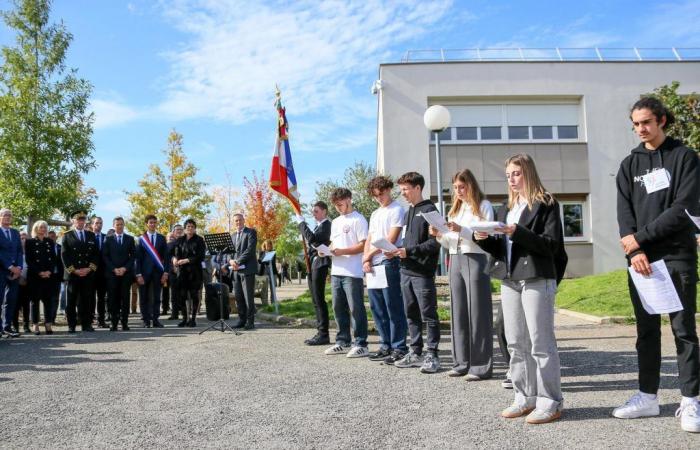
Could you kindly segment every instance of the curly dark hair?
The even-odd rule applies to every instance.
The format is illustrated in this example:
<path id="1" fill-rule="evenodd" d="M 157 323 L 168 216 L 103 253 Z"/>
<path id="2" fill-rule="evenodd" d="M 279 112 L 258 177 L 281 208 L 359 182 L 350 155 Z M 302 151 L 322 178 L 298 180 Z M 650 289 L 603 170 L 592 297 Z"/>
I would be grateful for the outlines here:
<path id="1" fill-rule="evenodd" d="M 631 113 L 636 110 L 649 109 L 656 118 L 658 123 L 661 123 L 662 118 L 664 117 L 667 119 L 661 128 L 665 130 L 666 129 L 675 122 L 675 117 L 673 114 L 658 98 L 649 96 L 647 97 L 643 97 L 634 104 L 630 111 L 630 120 L 631 118 Z"/>
<path id="2" fill-rule="evenodd" d="M 367 191 L 370 196 L 373 196 L 375 190 L 382 192 L 389 189 L 393 188 L 394 184 L 390 177 L 385 175 L 381 175 L 375 177 L 370 180 L 367 186 Z"/>
<path id="3" fill-rule="evenodd" d="M 423 176 L 419 173 L 415 172 L 408 172 L 404 174 L 397 180 L 397 184 L 407 184 L 413 187 L 420 186 L 421 190 L 425 187 L 425 180 Z"/>

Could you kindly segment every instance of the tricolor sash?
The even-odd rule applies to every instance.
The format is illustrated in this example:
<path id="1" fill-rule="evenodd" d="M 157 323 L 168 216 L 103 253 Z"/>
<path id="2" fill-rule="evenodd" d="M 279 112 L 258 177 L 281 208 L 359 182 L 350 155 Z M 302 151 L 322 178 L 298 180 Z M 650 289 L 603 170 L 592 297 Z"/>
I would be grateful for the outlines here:
<path id="1" fill-rule="evenodd" d="M 147 233 L 144 233 L 140 238 L 140 244 L 146 249 L 153 259 L 156 265 L 164 272 L 165 270 L 160 256 L 156 249 L 153 245 L 148 237 Z"/>

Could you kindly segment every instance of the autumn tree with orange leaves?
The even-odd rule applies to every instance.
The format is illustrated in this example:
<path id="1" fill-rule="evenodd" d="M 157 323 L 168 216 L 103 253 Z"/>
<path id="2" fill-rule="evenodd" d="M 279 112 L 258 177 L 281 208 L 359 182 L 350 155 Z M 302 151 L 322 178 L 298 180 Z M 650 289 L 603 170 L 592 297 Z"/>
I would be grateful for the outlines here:
<path id="1" fill-rule="evenodd" d="M 289 221 L 288 212 L 288 208 L 283 207 L 282 199 L 278 196 L 270 189 L 264 173 L 259 178 L 254 171 L 251 178 L 244 177 L 243 181 L 245 196 L 245 206 L 246 226 L 257 229 L 258 242 L 260 244 L 266 240 L 271 240 L 274 244 L 277 239 L 283 232 L 285 225 Z"/>

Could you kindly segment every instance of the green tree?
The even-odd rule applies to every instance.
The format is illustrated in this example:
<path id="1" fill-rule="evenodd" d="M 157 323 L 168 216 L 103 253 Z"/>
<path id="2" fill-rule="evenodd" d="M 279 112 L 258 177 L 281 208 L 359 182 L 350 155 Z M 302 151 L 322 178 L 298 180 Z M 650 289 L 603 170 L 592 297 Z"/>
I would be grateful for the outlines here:
<path id="1" fill-rule="evenodd" d="M 662 101 L 665 105 L 675 116 L 676 122 L 667 129 L 667 134 L 682 141 L 689 147 L 700 153 L 700 95 L 694 92 L 687 94 L 679 94 L 678 89 L 680 85 L 679 81 L 674 81 L 669 85 L 664 85 L 656 88 L 651 95 Z"/>
<path id="2" fill-rule="evenodd" d="M 302 238 L 297 223 L 290 218 L 295 214 L 290 203 L 285 201 L 280 209 L 280 215 L 283 216 L 284 226 L 280 234 L 275 242 L 275 249 L 279 262 L 283 259 L 290 261 L 294 261 L 303 251 Z"/>
<path id="3" fill-rule="evenodd" d="M 14 0 L 14 10 L 1 12 L 5 24 L 16 32 L 15 47 L 2 47 L 2 64 L 0 68 L 0 171 L 3 179 L 0 185 L 0 203 L 13 210 L 15 217 L 27 220 L 29 227 L 37 219 L 50 219 L 57 213 L 62 214 L 72 206 L 91 207 L 95 197 L 83 185 L 83 175 L 95 167 L 92 138 L 94 115 L 88 111 L 91 83 L 78 77 L 76 69 L 67 69 L 64 62 L 72 37 L 63 24 L 49 24 L 51 0 Z"/>
<path id="4" fill-rule="evenodd" d="M 140 190 L 133 192 L 126 192 L 127 198 L 131 206 L 131 214 L 127 222 L 127 227 L 130 232 L 136 235 L 141 234 L 145 228 L 144 219 L 147 214 L 155 214 L 159 219 L 158 232 L 167 233 L 174 224 L 180 223 L 188 218 L 192 218 L 197 222 L 199 229 L 204 229 L 205 220 L 212 199 L 205 189 L 207 184 L 196 179 L 198 168 L 188 161 L 183 150 L 182 135 L 173 130 L 168 135 L 167 147 L 163 152 L 166 157 L 164 168 L 154 164 L 150 165 L 148 173 L 138 182 Z"/>
<path id="5" fill-rule="evenodd" d="M 343 179 L 340 181 L 330 179 L 322 182 L 317 183 L 316 194 L 316 201 L 321 200 L 329 204 L 329 218 L 334 219 L 338 214 L 331 204 L 329 198 L 331 193 L 335 188 L 344 187 L 352 191 L 354 209 L 356 210 L 368 219 L 373 211 L 379 206 L 367 192 L 367 186 L 370 180 L 377 175 L 376 170 L 368 163 L 362 161 L 358 161 L 353 165 L 345 170 Z"/>

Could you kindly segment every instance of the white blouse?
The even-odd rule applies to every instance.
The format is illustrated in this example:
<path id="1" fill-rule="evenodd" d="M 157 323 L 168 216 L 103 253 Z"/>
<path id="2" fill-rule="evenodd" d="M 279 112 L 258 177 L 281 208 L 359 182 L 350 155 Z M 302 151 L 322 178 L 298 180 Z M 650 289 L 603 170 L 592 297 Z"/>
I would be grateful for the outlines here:
<path id="1" fill-rule="evenodd" d="M 437 238 L 441 245 L 449 250 L 449 254 L 457 254 L 476 253 L 481 254 L 485 253 L 472 239 L 472 231 L 469 225 L 482 221 L 493 221 L 494 217 L 493 209 L 491 203 L 487 200 L 483 200 L 480 205 L 480 211 L 483 219 L 473 213 L 471 206 L 464 202 L 455 216 L 449 217 L 449 221 L 456 223 L 462 227 L 461 232 L 449 232 Z"/>
<path id="2" fill-rule="evenodd" d="M 517 224 L 519 221 L 522 214 L 527 206 L 528 205 L 526 201 L 519 199 L 519 200 L 509 212 L 508 210 L 506 221 L 507 224 Z M 510 268 L 511 257 L 512 241 L 510 237 L 507 237 L 506 241 L 507 249 L 507 261 Z"/>

